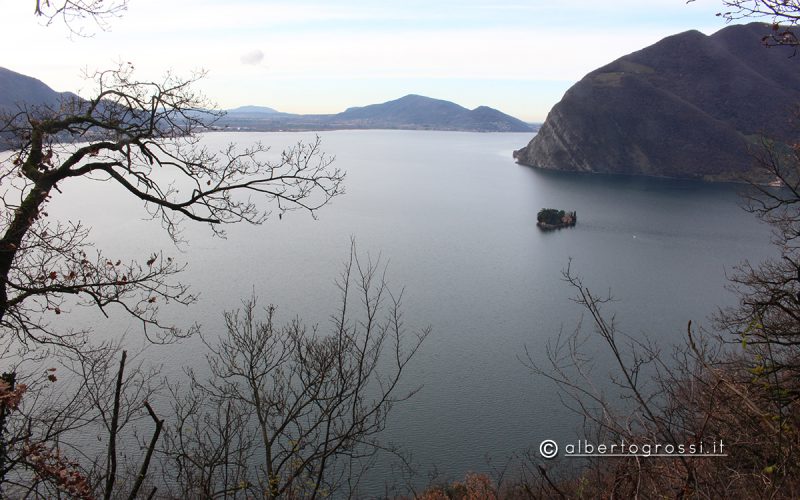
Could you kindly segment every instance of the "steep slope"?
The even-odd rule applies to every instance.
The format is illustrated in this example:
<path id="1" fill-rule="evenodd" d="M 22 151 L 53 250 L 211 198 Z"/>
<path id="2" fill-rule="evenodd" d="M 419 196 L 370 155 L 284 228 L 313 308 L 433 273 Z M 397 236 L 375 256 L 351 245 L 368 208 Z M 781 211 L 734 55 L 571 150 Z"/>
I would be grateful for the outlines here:
<path id="1" fill-rule="evenodd" d="M 753 23 L 728 27 L 710 36 L 691 31 L 669 37 L 651 46 L 623 57 L 589 74 L 571 88 L 551 111 L 538 133 L 526 147 L 513 153 L 519 163 L 544 168 L 592 172 L 636 174 L 717 180 L 737 180 L 751 171 L 752 163 L 747 147 L 763 135 L 779 140 L 788 140 L 791 131 L 792 107 L 800 101 L 800 61 L 789 58 L 791 51 L 762 47 L 760 37 L 769 31 L 769 25 Z"/>
<path id="2" fill-rule="evenodd" d="M 10 70 L 0 67 L 0 111 L 10 112 L 18 110 L 20 106 L 57 106 L 63 98 L 73 97 L 73 94 L 56 92 L 44 83 L 37 79 L 14 72 Z"/>
<path id="3" fill-rule="evenodd" d="M 49 108 L 58 109 L 61 103 L 69 101 L 77 97 L 71 93 L 58 93 L 39 80 L 4 68 L 0 67 L 0 129 L 15 114 L 25 109 L 30 110 L 37 108 Z M 12 148 L 14 142 L 11 133 L 0 132 L 0 151 Z"/>

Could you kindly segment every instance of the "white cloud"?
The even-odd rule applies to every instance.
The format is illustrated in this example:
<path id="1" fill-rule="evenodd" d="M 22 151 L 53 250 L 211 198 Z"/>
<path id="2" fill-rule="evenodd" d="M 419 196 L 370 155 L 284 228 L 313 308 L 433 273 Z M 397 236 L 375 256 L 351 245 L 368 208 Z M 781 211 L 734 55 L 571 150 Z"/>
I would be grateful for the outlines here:
<path id="1" fill-rule="evenodd" d="M 260 64 L 263 60 L 265 55 L 262 50 L 256 49 L 246 53 L 242 55 L 240 59 L 243 64 L 248 65 L 256 65 Z"/>

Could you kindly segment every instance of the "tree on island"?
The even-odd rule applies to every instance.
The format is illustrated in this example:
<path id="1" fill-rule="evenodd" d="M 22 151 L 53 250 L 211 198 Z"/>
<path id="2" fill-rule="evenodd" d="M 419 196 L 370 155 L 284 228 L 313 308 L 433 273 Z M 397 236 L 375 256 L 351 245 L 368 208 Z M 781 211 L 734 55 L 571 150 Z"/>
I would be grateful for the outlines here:
<path id="1" fill-rule="evenodd" d="M 575 226 L 577 220 L 576 212 L 567 212 L 563 210 L 548 208 L 542 208 L 537 215 L 537 224 L 543 228 L 554 228 Z"/>

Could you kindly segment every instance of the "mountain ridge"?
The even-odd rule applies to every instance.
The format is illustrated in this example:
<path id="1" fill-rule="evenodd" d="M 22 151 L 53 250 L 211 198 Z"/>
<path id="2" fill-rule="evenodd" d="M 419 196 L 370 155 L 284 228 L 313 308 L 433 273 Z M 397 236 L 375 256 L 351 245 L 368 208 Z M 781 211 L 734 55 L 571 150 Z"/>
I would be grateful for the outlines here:
<path id="1" fill-rule="evenodd" d="M 753 164 L 747 150 L 763 136 L 780 141 L 790 140 L 788 107 L 800 101 L 800 64 L 788 58 L 791 53 L 782 47 L 764 48 L 759 41 L 771 26 L 761 23 L 729 26 L 709 36 L 692 30 L 667 37 L 655 44 L 622 57 L 589 73 L 566 92 L 562 100 L 553 107 L 537 135 L 523 148 L 513 153 L 518 163 L 545 169 L 674 177 L 724 181 L 742 180 L 753 175 Z"/>
<path id="2" fill-rule="evenodd" d="M 333 114 L 300 114 L 280 113 L 246 117 L 235 110 L 230 110 L 216 125 L 228 127 L 243 127 L 253 130 L 322 130 L 345 129 L 385 129 L 440 130 L 498 132 L 520 132 L 533 131 L 534 127 L 518 119 L 487 106 L 481 106 L 470 110 L 450 101 L 413 94 L 409 94 L 394 100 L 364 106 L 350 107 L 339 113 Z"/>
<path id="3" fill-rule="evenodd" d="M 532 126 L 500 111 L 483 106 L 470 110 L 452 102 L 414 94 L 410 94 L 398 99 L 381 103 L 358 107 L 351 107 L 342 112 L 334 114 L 299 114 L 285 113 L 270 107 L 249 105 L 227 110 L 224 115 L 211 126 L 212 130 L 292 131 L 352 129 L 396 129 L 447 130 L 493 132 L 525 132 L 535 130 Z M 75 94 L 55 91 L 40 80 L 0 67 L 0 112 L 13 113 L 27 106 L 42 106 L 57 107 L 62 100 L 76 98 Z"/>
<path id="4" fill-rule="evenodd" d="M 228 110 L 226 111 L 233 113 L 263 114 L 271 114 L 280 113 L 280 112 L 271 107 L 251 105 L 242 106 Z"/>
<path id="5" fill-rule="evenodd" d="M 62 100 L 78 97 L 74 94 L 69 92 L 57 92 L 40 80 L 32 77 L 15 72 L 6 68 L 0 67 L 0 110 L 7 113 L 20 110 L 22 106 L 28 105 L 39 106 L 58 106 Z"/>

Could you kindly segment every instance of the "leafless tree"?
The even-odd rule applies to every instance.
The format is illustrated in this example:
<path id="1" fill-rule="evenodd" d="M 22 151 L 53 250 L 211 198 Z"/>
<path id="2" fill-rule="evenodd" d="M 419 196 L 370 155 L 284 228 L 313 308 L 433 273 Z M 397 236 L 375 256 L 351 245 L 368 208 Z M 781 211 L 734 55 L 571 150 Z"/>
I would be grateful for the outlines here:
<path id="1" fill-rule="evenodd" d="M 754 369 L 750 352 L 730 348 L 726 339 L 688 324 L 686 342 L 665 352 L 641 335 L 634 336 L 623 333 L 614 314 L 608 312 L 609 296 L 595 295 L 569 267 L 564 274 L 565 281 L 576 291 L 575 299 L 587 313 L 589 330 L 580 325 L 570 334 L 557 337 L 546 345 L 544 362 L 529 350 L 523 360 L 535 374 L 555 382 L 567 408 L 573 410 L 584 422 L 584 438 L 594 444 L 625 443 L 637 445 L 639 451 L 663 449 L 666 445 L 687 450 L 694 444 L 696 453 L 700 444 L 723 443 L 726 457 L 704 457 L 700 452 L 692 457 L 597 457 L 581 464 L 569 459 L 544 463 L 538 455 L 531 457 L 532 465 L 521 483 L 536 497 L 597 497 L 646 498 L 661 496 L 693 498 L 762 497 L 795 498 L 800 485 L 796 479 L 800 470 L 795 430 L 800 420 L 795 403 L 778 411 L 773 403 L 773 388 Z M 598 345 L 611 353 L 614 365 L 607 373 L 598 373 L 595 360 Z"/>
<path id="2" fill-rule="evenodd" d="M 745 262 L 736 268 L 729 284 L 739 300 L 737 305 L 720 310 L 714 317 L 715 332 L 695 328 L 688 322 L 686 341 L 666 353 L 641 336 L 624 335 L 614 315 L 608 312 L 609 298 L 592 293 L 568 267 L 564 277 L 587 314 L 594 334 L 587 334 L 580 326 L 570 335 L 560 335 L 547 345 L 544 363 L 530 352 L 525 361 L 535 374 L 556 382 L 565 404 L 583 418 L 586 436 L 594 443 L 624 441 L 641 445 L 696 443 L 706 439 L 724 440 L 728 456 L 713 458 L 602 458 L 588 462 L 584 468 L 565 477 L 563 469 L 573 464 L 535 462 L 528 479 L 539 496 L 630 497 L 674 496 L 684 498 L 751 497 L 796 498 L 800 492 L 800 457 L 798 451 L 800 350 L 800 168 L 800 148 L 795 144 L 764 140 L 752 152 L 765 177 L 776 181 L 770 186 L 753 184 L 746 198 L 746 208 L 773 227 L 773 239 L 781 256 L 755 265 Z M 793 29 L 800 18 L 800 3 L 762 0 L 722 0 L 730 10 L 718 14 L 729 21 L 766 15 L 773 23 L 761 41 L 766 45 L 799 45 Z M 609 350 L 615 363 L 609 379 L 597 375 L 591 354 L 597 342 Z"/>
<path id="3" fill-rule="evenodd" d="M 610 295 L 600 296 L 590 291 L 568 266 L 563 275 L 564 279 L 576 292 L 575 302 L 581 305 L 589 315 L 591 325 L 603 345 L 610 350 L 615 365 L 611 382 L 620 398 L 616 401 L 609 399 L 608 380 L 599 379 L 594 372 L 594 360 L 582 349 L 587 339 L 580 324 L 571 335 L 558 337 L 546 344 L 547 366 L 541 366 L 526 348 L 525 364 L 536 374 L 554 381 L 562 392 L 564 404 L 585 419 L 587 434 L 597 439 L 618 441 L 623 438 L 674 445 L 684 444 L 685 435 L 674 428 L 659 409 L 655 400 L 663 395 L 661 389 L 652 383 L 651 377 L 662 371 L 670 374 L 670 369 L 664 362 L 658 348 L 643 338 L 636 338 L 619 331 L 615 315 L 608 318 L 602 309 L 613 300 Z M 686 459 L 680 458 L 680 469 L 675 471 L 676 481 L 690 486 L 694 481 L 694 469 Z"/>
<path id="4" fill-rule="evenodd" d="M 103 30 L 109 29 L 109 20 L 119 17 L 127 10 L 128 0 L 35 0 L 34 14 L 38 17 L 43 18 L 48 25 L 60 20 L 73 33 L 80 35 L 86 35 L 92 33 L 84 27 L 87 22 Z"/>
<path id="5" fill-rule="evenodd" d="M 776 22 L 783 22 L 795 24 L 800 20 L 800 3 L 795 0 L 721 0 L 722 5 L 729 10 L 723 11 L 717 14 L 728 21 L 753 18 L 770 18 Z"/>
<path id="6" fill-rule="evenodd" d="M 58 493 L 107 496 L 112 491 L 141 491 L 146 470 L 130 470 L 131 460 L 116 466 L 117 447 L 111 445 L 132 417 L 155 423 L 159 434 L 163 421 L 145 401 L 154 375 L 114 388 L 112 359 L 120 347 L 92 344 L 88 328 L 78 331 L 65 329 L 57 321 L 73 307 L 88 306 L 110 315 L 113 308 L 140 320 L 146 336 L 153 341 L 168 341 L 194 331 L 158 321 L 158 306 L 166 302 L 191 303 L 195 298 L 177 278 L 183 266 L 159 252 L 122 262 L 93 247 L 89 231 L 78 221 L 65 221 L 47 211 L 51 193 L 70 189 L 74 181 L 100 182 L 142 201 L 151 217 L 159 221 L 175 243 L 181 245 L 180 229 L 183 221 L 207 222 L 214 234 L 224 236 L 224 225 L 238 222 L 261 223 L 272 213 L 301 209 L 312 213 L 342 191 L 343 173 L 331 166 L 333 160 L 321 151 L 319 139 L 287 149 L 274 161 L 261 144 L 239 150 L 233 146 L 216 155 L 203 148 L 198 133 L 209 131 L 218 113 L 212 111 L 208 101 L 191 87 L 200 75 L 184 80 L 169 75 L 159 83 L 135 80 L 132 66 L 127 64 L 91 75 L 97 86 L 94 99 L 72 98 L 55 107 L 23 106 L 3 119 L 2 132 L 14 148 L 0 160 L 0 355 L 7 378 L 0 394 L 13 405 L 0 407 L 0 482 L 5 491 L 27 491 L 44 499 Z M 106 453 L 95 454 L 75 437 L 89 428 L 110 441 Z M 69 376 L 59 377 L 58 390 L 49 390 L 50 376 L 37 364 L 69 361 Z M 144 445 L 151 457 L 155 440 Z M 59 483 L 61 476 L 70 478 L 71 485 Z M 142 375 L 140 368 L 129 373 Z"/>
<path id="7" fill-rule="evenodd" d="M 275 210 L 280 216 L 293 209 L 314 212 L 342 192 L 343 173 L 332 167 L 332 159 L 321 151 L 319 139 L 289 148 L 272 161 L 262 145 L 213 153 L 203 147 L 197 134 L 210 131 L 219 115 L 210 102 L 192 88 L 202 73 L 183 79 L 168 74 L 162 81 L 137 81 L 131 64 L 87 75 L 97 85 L 92 99 L 72 98 L 50 107 L 21 105 L 17 111 L 2 117 L 0 134 L 14 149 L 0 164 L 0 326 L 4 350 L 24 346 L 0 386 L 0 486 L 6 494 L 43 498 L 64 495 L 77 498 L 110 498 L 124 490 L 133 498 L 145 488 L 150 463 L 165 424 L 148 401 L 157 394 L 156 375 L 140 366 L 126 370 L 126 354 L 114 372 L 118 345 L 92 348 L 86 343 L 88 331 L 63 331 L 56 318 L 78 304 L 97 308 L 105 314 L 115 307 L 140 320 L 148 338 L 161 342 L 189 333 L 158 320 L 158 305 L 168 301 L 189 304 L 195 297 L 176 278 L 183 266 L 159 252 L 128 262 L 93 249 L 89 232 L 79 221 L 63 221 L 46 210 L 51 193 L 69 189 L 75 178 L 105 183 L 142 201 L 176 244 L 182 243 L 180 229 L 183 221 L 207 222 L 215 234 L 224 236 L 224 224 L 239 222 L 261 223 Z M 428 331 L 406 343 L 399 309 L 401 297 L 392 297 L 372 263 L 363 268 L 353 253 L 343 284 L 343 304 L 335 336 L 319 337 L 296 321 L 282 328 L 274 324 L 271 308 L 265 324 L 254 320 L 254 301 L 245 305 L 245 316 L 227 315 L 231 338 L 218 344 L 210 357 L 214 378 L 202 383 L 193 377 L 189 397 L 173 392 L 176 414 L 169 440 L 159 450 L 170 455 L 185 491 L 227 495 L 240 491 L 266 491 L 271 497 L 306 491 L 315 496 L 355 479 L 349 475 L 381 446 L 374 436 L 384 427 L 390 406 L 414 393 L 400 391 L 400 377 Z M 79 24 L 88 19 L 105 30 L 107 21 L 125 11 L 127 1 L 47 1 L 36 1 L 35 14 L 50 23 L 61 19 L 74 33 L 83 34 Z M 122 430 L 136 422 L 156 424 L 152 436 L 144 440 L 140 468 L 130 473 L 132 462 L 120 458 Z M 347 299 L 353 272 L 359 274 L 366 318 L 351 321 Z M 22 359 L 45 365 L 54 358 L 46 349 L 57 354 L 70 378 L 44 367 L 37 380 Z M 75 435 L 97 433 L 105 452 L 96 453 Z M 265 372 L 241 374 L 234 363 L 243 358 Z M 256 405 L 252 397 L 267 399 Z M 256 384 L 248 394 L 246 383 Z"/>
<path id="8" fill-rule="evenodd" d="M 320 139 L 285 150 L 277 162 L 264 159 L 265 147 L 257 145 L 239 150 L 233 146 L 216 155 L 201 145 L 197 133 L 207 131 L 217 114 L 211 111 L 207 100 L 191 88 L 200 75 L 184 80 L 169 75 L 161 82 L 136 81 L 131 65 L 92 74 L 98 89 L 91 100 L 74 99 L 57 108 L 24 108 L 6 119 L 3 131 L 13 136 L 14 152 L 0 163 L 2 188 L 0 210 L 0 320 L 6 335 L 15 334 L 22 340 L 52 341 L 65 338 L 46 320 L 61 313 L 66 296 L 105 310 L 115 304 L 141 321 L 148 333 L 155 332 L 158 339 L 181 333 L 178 329 L 157 322 L 157 304 L 169 300 L 187 304 L 194 299 L 185 286 L 173 280 L 182 267 L 160 253 L 142 257 L 145 262 L 124 262 L 89 249 L 89 232 L 78 222 L 51 222 L 46 207 L 52 191 L 66 190 L 76 177 L 110 184 L 143 201 L 152 218 L 158 219 L 175 242 L 180 241 L 180 224 L 183 219 L 208 223 L 216 234 L 224 235 L 223 225 L 243 221 L 258 224 L 268 218 L 270 205 L 280 213 L 301 208 L 312 213 L 342 191 L 343 172 L 331 167 L 332 159 L 320 151 Z"/>
<path id="9" fill-rule="evenodd" d="M 392 451 L 380 443 L 376 437 L 384 428 L 393 405 L 411 397 L 419 388 L 406 388 L 401 379 L 430 329 L 407 333 L 401 314 L 401 294 L 393 295 L 387 287 L 380 262 L 361 262 L 353 248 L 338 285 L 341 292 L 341 308 L 332 318 L 332 332 L 325 336 L 296 319 L 282 326 L 277 323 L 275 306 L 268 306 L 259 319 L 255 297 L 243 303 L 242 309 L 225 314 L 227 331 L 214 340 L 206 339 L 210 377 L 203 381 L 190 370 L 191 384 L 188 391 L 175 391 L 177 425 L 168 429 L 164 449 L 165 469 L 177 482 L 176 496 L 211 498 L 311 498 L 354 494 L 363 466 L 380 450 Z"/>
<path id="10" fill-rule="evenodd" d="M 18 359 L 13 372 L 4 374 L 0 389 L 0 490 L 4 498 L 52 498 L 64 495 L 70 498 L 118 498 L 123 492 L 132 498 L 141 490 L 164 421 L 156 415 L 148 400 L 161 388 L 157 370 L 144 368 L 141 357 L 128 359 L 127 352 L 120 350 L 118 341 L 79 354 L 60 347 L 52 348 L 52 352 L 37 359 Z M 144 426 L 149 421 L 156 425 L 149 442 L 140 453 L 121 442 L 124 432 L 131 433 L 136 425 Z M 138 460 L 138 471 L 124 470 Z M 128 455 L 127 459 L 120 459 L 123 449 Z M 22 365 L 40 366 L 37 370 Z M 133 442 L 130 434 L 125 441 Z"/>
<path id="11" fill-rule="evenodd" d="M 796 32 L 793 28 L 800 20 L 800 3 L 796 0 L 722 0 L 722 4 L 728 10 L 722 11 L 717 14 L 728 22 L 732 22 L 752 18 L 769 20 L 772 24 L 770 31 L 764 34 L 761 41 L 765 46 L 785 46 L 796 47 L 800 46 L 800 41 Z M 696 0 L 688 0 L 688 4 Z"/>
<path id="12" fill-rule="evenodd" d="M 738 298 L 737 305 L 720 310 L 715 319 L 718 329 L 727 333 L 727 341 L 741 344 L 753 378 L 766 389 L 770 411 L 778 422 L 790 420 L 800 397 L 800 386 L 797 382 L 800 373 L 800 148 L 796 145 L 781 144 L 764 140 L 754 154 L 758 166 L 778 181 L 776 186 L 752 185 L 746 195 L 746 209 L 771 226 L 773 241 L 780 256 L 754 264 L 745 262 L 736 267 L 730 278 L 729 288 Z"/>

